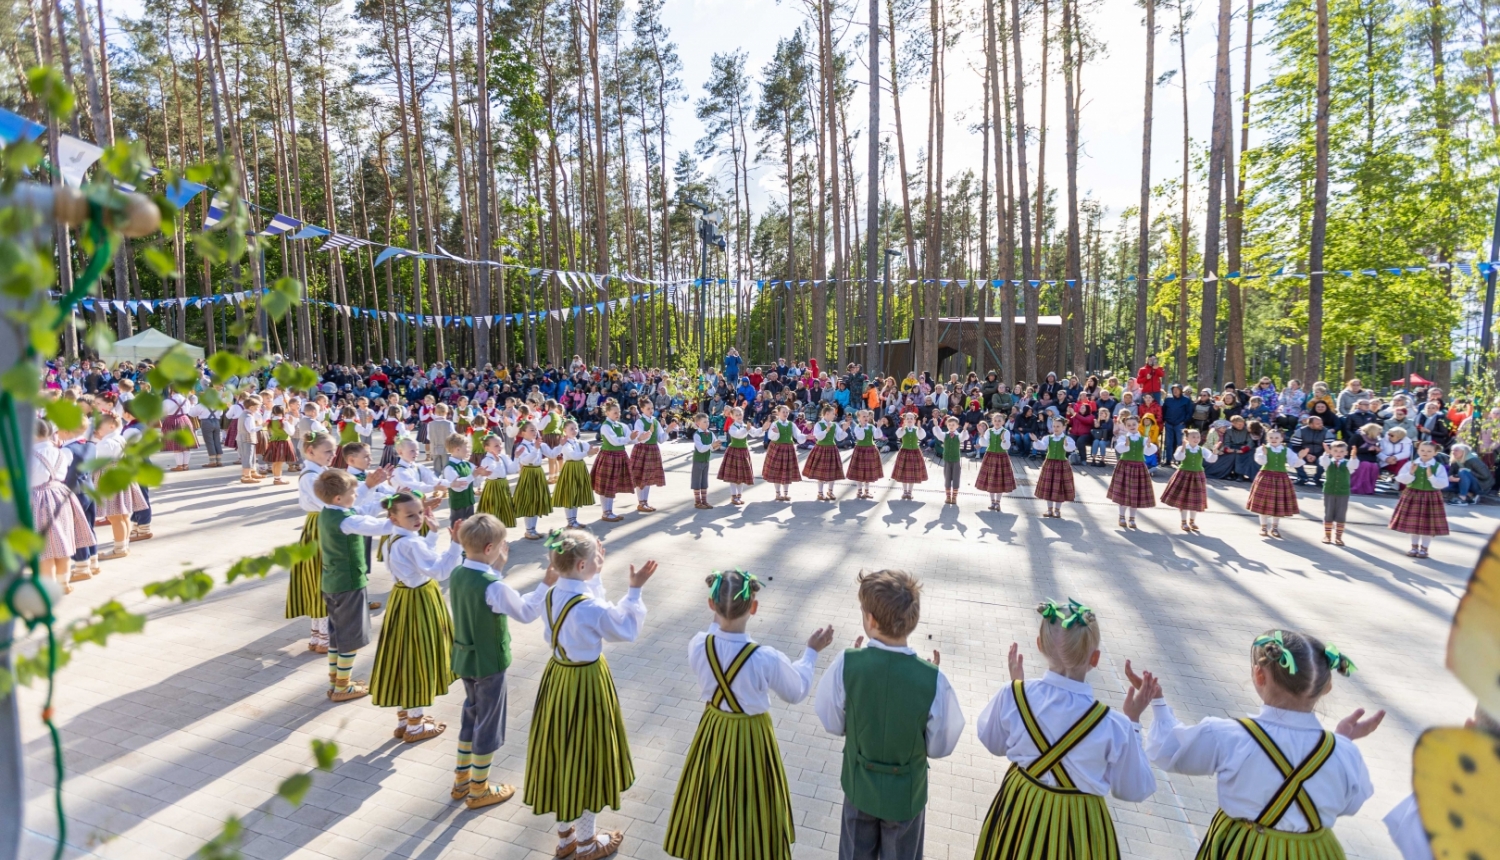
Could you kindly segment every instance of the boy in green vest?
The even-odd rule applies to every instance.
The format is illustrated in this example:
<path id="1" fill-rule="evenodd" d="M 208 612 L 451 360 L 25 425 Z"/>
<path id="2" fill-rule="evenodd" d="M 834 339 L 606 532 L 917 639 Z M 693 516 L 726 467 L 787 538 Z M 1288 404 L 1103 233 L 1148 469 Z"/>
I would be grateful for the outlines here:
<path id="1" fill-rule="evenodd" d="M 467 437 L 455 433 L 444 437 L 444 445 L 446 449 L 445 464 L 439 472 L 438 486 L 448 490 L 450 510 L 450 525 L 458 525 L 466 519 L 474 515 L 476 500 L 473 484 L 473 466 L 467 459 L 470 444 Z"/>
<path id="2" fill-rule="evenodd" d="M 506 672 L 511 662 L 509 618 L 527 624 L 542 612 L 540 599 L 557 580 L 559 573 L 549 566 L 543 584 L 524 599 L 504 581 L 501 570 L 509 557 L 505 526 L 494 516 L 482 513 L 464 520 L 458 531 L 458 542 L 463 546 L 466 560 L 450 574 L 449 585 L 453 624 L 452 672 L 460 677 L 465 690 L 452 799 L 462 799 L 468 809 L 478 809 L 505 802 L 515 794 L 514 786 L 489 783 L 489 772 L 494 754 L 504 742 L 507 705 Z"/>
<path id="3" fill-rule="evenodd" d="M 1323 489 L 1324 501 L 1324 544 L 1334 543 L 1339 546 L 1344 546 L 1343 535 L 1346 524 L 1351 491 L 1351 474 L 1362 466 L 1359 460 L 1349 458 L 1347 443 L 1340 441 L 1328 443 L 1326 452 L 1320 456 L 1319 461 L 1324 477 Z"/>
<path id="4" fill-rule="evenodd" d="M 709 429 L 710 418 L 706 413 L 698 413 L 694 420 L 695 427 L 691 435 L 694 449 L 690 484 L 694 493 L 696 509 L 712 509 L 712 505 L 708 503 L 707 495 L 708 491 L 709 464 L 713 452 L 720 448 L 721 444 Z"/>
<path id="5" fill-rule="evenodd" d="M 946 495 L 945 505 L 957 505 L 957 496 L 960 486 L 962 444 L 968 440 L 968 432 L 959 430 L 960 422 L 957 417 L 949 415 L 941 426 L 934 426 L 933 434 L 937 442 L 943 464 Z"/>
<path id="6" fill-rule="evenodd" d="M 906 642 L 920 618 L 920 582 L 904 570 L 884 570 L 859 574 L 859 596 L 868 646 L 861 648 L 863 637 L 835 659 L 820 681 L 814 709 L 827 732 L 845 737 L 841 784 L 844 793 L 839 850 L 839 860 L 919 860 L 923 855 L 928 759 L 946 757 L 954 750 L 965 725 L 953 687 L 938 668 L 939 654 L 934 651 L 932 663 L 919 658 Z"/>
<path id="7" fill-rule="evenodd" d="M 360 698 L 369 693 L 365 681 L 350 681 L 357 650 L 370 643 L 371 633 L 367 588 L 369 565 L 364 536 L 382 536 L 394 533 L 391 520 L 358 514 L 352 508 L 355 503 L 358 481 L 346 471 L 329 469 L 316 477 L 313 486 L 314 493 L 325 506 L 318 514 L 317 531 L 322 560 L 321 587 L 327 612 L 330 685 L 327 698 L 337 703 Z"/>

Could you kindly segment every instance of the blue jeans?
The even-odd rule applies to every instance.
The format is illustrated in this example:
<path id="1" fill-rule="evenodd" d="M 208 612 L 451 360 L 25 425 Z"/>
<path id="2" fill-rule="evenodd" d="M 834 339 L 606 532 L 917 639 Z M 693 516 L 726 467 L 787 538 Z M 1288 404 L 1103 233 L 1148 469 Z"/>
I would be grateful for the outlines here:
<path id="1" fill-rule="evenodd" d="M 1018 456 L 1028 456 L 1032 451 L 1032 439 L 1028 433 L 1021 431 L 1015 431 L 1013 434 L 1012 453 Z"/>
<path id="2" fill-rule="evenodd" d="M 1315 461 L 1313 464 L 1308 464 L 1304 461 L 1298 460 L 1298 464 L 1295 469 L 1298 482 L 1310 480 L 1316 482 L 1322 480 L 1324 473 L 1323 466 Z M 1308 469 L 1313 469 L 1314 473 L 1310 478 L 1307 473 Z"/>
<path id="3" fill-rule="evenodd" d="M 1161 462 L 1172 462 L 1172 458 L 1176 448 L 1182 444 L 1185 425 L 1179 424 L 1165 424 Z"/>
<path id="4" fill-rule="evenodd" d="M 1102 439 L 1093 439 L 1090 445 L 1090 456 L 1099 458 L 1101 461 L 1105 458 L 1108 447 L 1107 441 Z"/>
<path id="5" fill-rule="evenodd" d="M 1481 493 L 1480 483 L 1472 469 L 1463 468 L 1459 470 L 1458 476 L 1459 480 L 1458 487 L 1458 494 L 1462 496 L 1477 495 Z"/>

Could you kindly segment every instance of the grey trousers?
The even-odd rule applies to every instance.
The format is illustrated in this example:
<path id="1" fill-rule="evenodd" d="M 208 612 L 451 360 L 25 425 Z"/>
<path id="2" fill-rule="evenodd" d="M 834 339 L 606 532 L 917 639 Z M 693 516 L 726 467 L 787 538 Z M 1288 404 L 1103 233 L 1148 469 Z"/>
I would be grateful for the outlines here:
<path id="1" fill-rule="evenodd" d="M 1346 523 L 1350 499 L 1349 495 L 1329 495 L 1325 494 L 1323 498 L 1324 502 L 1324 510 L 1323 523 Z"/>
<path id="2" fill-rule="evenodd" d="M 690 484 L 690 489 L 695 490 L 708 490 L 709 468 L 709 462 L 694 462 L 692 466 Z"/>
<path id="3" fill-rule="evenodd" d="M 853 806 L 846 796 L 842 808 L 838 860 L 919 860 L 923 857 L 925 828 L 925 809 L 914 818 L 906 821 L 887 821 L 870 816 Z"/>
<path id="4" fill-rule="evenodd" d="M 960 489 L 962 461 L 947 461 L 943 461 L 945 489 L 952 490 L 956 490 Z"/>
<path id="5" fill-rule="evenodd" d="M 217 419 L 200 419 L 200 427 L 206 451 L 210 457 L 221 457 L 223 453 L 223 431 Z"/>
<path id="6" fill-rule="evenodd" d="M 462 711 L 459 740 L 471 742 L 474 755 L 485 755 L 493 753 L 504 743 L 507 708 L 506 672 L 502 671 L 494 674 L 478 678 L 461 678 L 465 693 Z"/>
<path id="7" fill-rule="evenodd" d="M 367 588 L 362 587 L 356 590 L 336 593 L 324 593 L 324 599 L 327 610 L 329 645 L 330 650 L 339 653 L 350 653 L 368 645 L 372 638 L 372 631 L 369 617 Z"/>

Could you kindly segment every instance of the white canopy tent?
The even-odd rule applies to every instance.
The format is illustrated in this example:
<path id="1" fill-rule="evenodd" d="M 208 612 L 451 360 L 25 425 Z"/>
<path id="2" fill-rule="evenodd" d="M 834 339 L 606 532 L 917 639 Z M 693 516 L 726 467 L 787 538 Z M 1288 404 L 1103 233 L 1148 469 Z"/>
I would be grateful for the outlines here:
<path id="1" fill-rule="evenodd" d="M 101 359 L 108 362 L 129 361 L 139 361 L 145 359 L 156 360 L 174 347 L 178 348 L 194 359 L 203 359 L 204 349 L 177 340 L 153 328 L 148 328 L 132 337 L 117 341 L 112 346 L 101 353 Z"/>

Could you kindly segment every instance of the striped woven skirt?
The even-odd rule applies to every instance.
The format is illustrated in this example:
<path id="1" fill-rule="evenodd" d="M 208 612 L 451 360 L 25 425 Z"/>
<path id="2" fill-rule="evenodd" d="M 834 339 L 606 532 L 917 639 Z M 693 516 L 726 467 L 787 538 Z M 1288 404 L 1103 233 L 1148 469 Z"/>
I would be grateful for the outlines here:
<path id="1" fill-rule="evenodd" d="M 1204 472 L 1177 469 L 1171 477 L 1161 497 L 1162 504 L 1186 511 L 1202 512 L 1206 510 L 1207 504 L 1206 478 Z"/>
<path id="2" fill-rule="evenodd" d="M 452 622 L 437 582 L 430 579 L 421 586 L 412 588 L 398 582 L 393 586 L 382 622 L 369 689 L 373 704 L 378 707 L 421 708 L 431 706 L 436 696 L 444 695 L 457 677 L 451 670 Z"/>
<path id="3" fill-rule="evenodd" d="M 297 458 L 289 440 L 275 440 L 267 444 L 264 456 L 268 463 L 288 463 L 295 462 Z"/>
<path id="4" fill-rule="evenodd" d="M 223 444 L 227 447 L 236 447 L 238 443 L 238 438 L 239 418 L 228 419 Z"/>
<path id="5" fill-rule="evenodd" d="M 161 428 L 163 443 L 163 450 L 171 452 L 181 452 L 194 450 L 198 447 L 198 443 L 191 418 L 183 413 L 179 412 L 166 416 L 161 419 Z M 186 431 L 181 433 L 176 431 Z"/>
<path id="6" fill-rule="evenodd" d="M 926 482 L 928 475 L 924 457 L 920 449 L 909 449 L 903 448 L 898 451 L 892 473 L 893 480 L 902 484 L 913 484 Z"/>
<path id="7" fill-rule="evenodd" d="M 556 483 L 553 488 L 552 502 L 554 507 L 569 508 L 579 508 L 594 505 L 596 500 L 591 487 L 589 471 L 582 460 L 568 460 L 564 462 Z"/>
<path id="8" fill-rule="evenodd" d="M 321 576 L 322 570 L 317 513 L 308 513 L 305 518 L 299 540 L 300 545 L 313 547 L 313 554 L 307 559 L 294 563 L 290 575 L 284 617 L 289 619 L 301 617 L 317 618 L 326 617 L 327 611 L 323 597 Z"/>
<path id="9" fill-rule="evenodd" d="M 1404 488 L 1401 492 L 1389 526 L 1391 530 L 1413 535 L 1444 536 L 1449 534 L 1449 530 L 1441 491 Z"/>
<path id="10" fill-rule="evenodd" d="M 393 442 L 392 444 L 383 445 L 380 466 L 383 468 L 387 466 L 393 466 L 399 463 L 400 459 L 396 446 Z"/>
<path id="11" fill-rule="evenodd" d="M 1219 809 L 1213 819 L 1196 855 L 1196 860 L 1345 860 L 1345 853 L 1331 829 L 1325 828 L 1309 833 L 1292 833 L 1261 827 L 1254 822 L 1230 817 Z"/>
<path id="12" fill-rule="evenodd" d="M 1067 460 L 1059 459 L 1045 459 L 1034 489 L 1035 498 L 1056 503 L 1073 501 L 1076 494 L 1072 470 Z"/>
<path id="13" fill-rule="evenodd" d="M 730 447 L 725 450 L 717 476 L 718 480 L 728 483 L 748 486 L 754 483 L 754 473 L 748 449 L 744 448 Z"/>
<path id="14" fill-rule="evenodd" d="M 1246 509 L 1259 515 L 1280 518 L 1296 516 L 1299 512 L 1297 496 L 1288 474 L 1284 472 L 1274 472 L 1263 469 L 1255 476 L 1246 504 Z"/>
<path id="15" fill-rule="evenodd" d="M 976 485 L 978 490 L 989 493 L 1009 493 L 1014 491 L 1017 486 L 1009 454 L 1004 452 L 986 452 L 983 458 L 981 469 Z"/>
<path id="16" fill-rule="evenodd" d="M 650 486 L 665 487 L 666 481 L 661 453 L 659 445 L 652 443 L 638 443 L 633 448 L 630 457 L 630 464 L 632 480 L 635 489 Z"/>
<path id="17" fill-rule="evenodd" d="M 31 490 L 31 506 L 35 531 L 45 537 L 45 546 L 41 555 L 42 560 L 70 559 L 78 549 L 94 546 L 96 542 L 91 522 L 77 497 L 61 482 L 53 480 Z"/>
<path id="18" fill-rule="evenodd" d="M 538 815 L 554 815 L 561 821 L 574 821 L 585 811 L 598 812 L 607 807 L 620 809 L 620 794 L 633 784 L 635 776 L 616 689 L 606 659 L 602 655 L 597 661 L 577 665 L 549 659 L 540 682 L 527 744 L 524 801 Z"/>
<path id="19" fill-rule="evenodd" d="M 1118 860 L 1119 848 L 1110 813 L 1103 797 L 1044 785 L 1013 764 L 1006 774 L 984 823 L 975 853 L 975 860 Z"/>
<path id="20" fill-rule="evenodd" d="M 815 445 L 803 465 L 802 470 L 802 478 L 820 482 L 832 482 L 844 479 L 844 475 L 841 457 L 837 447 L 829 445 Z"/>
<path id="21" fill-rule="evenodd" d="M 545 433 L 540 436 L 541 443 L 551 448 L 557 448 L 562 442 L 565 437 L 560 433 Z"/>
<path id="22" fill-rule="evenodd" d="M 1117 464 L 1106 496 L 1116 504 L 1130 508 L 1149 508 L 1155 506 L 1155 493 L 1150 474 L 1143 461 L 1121 460 Z"/>
<path id="23" fill-rule="evenodd" d="M 105 498 L 100 508 L 100 517 L 107 518 L 121 516 L 129 517 L 133 513 L 147 509 L 148 504 L 138 484 L 132 483 L 127 489 Z"/>
<path id="24" fill-rule="evenodd" d="M 632 477 L 630 460 L 624 451 L 600 451 L 592 468 L 591 483 L 593 491 L 600 496 L 609 497 L 620 494 L 631 494 L 636 488 Z"/>
<path id="25" fill-rule="evenodd" d="M 873 445 L 855 446 L 848 463 L 847 473 L 849 480 L 859 483 L 872 483 L 882 480 L 884 476 L 883 464 L 878 449 Z"/>
<path id="26" fill-rule="evenodd" d="M 767 451 L 762 464 L 761 478 L 768 483 L 784 485 L 801 481 L 795 445 L 788 443 L 773 442 L 768 444 Z"/>
<path id="27" fill-rule="evenodd" d="M 496 517 L 509 528 L 516 527 L 516 513 L 508 479 L 503 477 L 493 477 L 486 480 L 477 504 L 477 512 L 490 514 Z"/>
<path id="28" fill-rule="evenodd" d="M 663 847 L 669 855 L 687 860 L 789 860 L 795 836 L 787 782 L 779 748 L 769 714 L 731 714 L 708 703 L 705 708 L 679 777 Z"/>
<path id="29" fill-rule="evenodd" d="M 538 465 L 522 466 L 514 498 L 515 517 L 535 517 L 546 516 L 552 512 L 551 497 L 548 484 L 542 467 Z"/>

